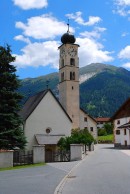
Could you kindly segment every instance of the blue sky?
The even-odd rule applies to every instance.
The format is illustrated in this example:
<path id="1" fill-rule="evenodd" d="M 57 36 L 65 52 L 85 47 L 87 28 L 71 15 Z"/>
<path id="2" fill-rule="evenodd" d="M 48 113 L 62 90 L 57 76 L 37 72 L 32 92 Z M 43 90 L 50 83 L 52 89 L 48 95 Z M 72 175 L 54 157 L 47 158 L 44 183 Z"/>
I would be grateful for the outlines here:
<path id="1" fill-rule="evenodd" d="M 102 63 L 114 65 L 119 67 L 123 67 L 130 70 L 130 0 L 76 0 L 25 0 L 1 0 L 0 5 L 0 22 L 1 26 L 0 31 L 0 44 L 3 46 L 10 44 L 12 50 L 12 54 L 17 57 L 14 64 L 17 68 L 17 74 L 20 78 L 35 77 L 58 71 L 59 52 L 57 48 L 61 45 L 60 38 L 67 30 L 67 26 L 66 24 L 69 17 L 70 21 L 70 31 L 76 36 L 76 43 L 80 45 L 79 49 L 80 67 L 82 67 L 92 63 Z"/>

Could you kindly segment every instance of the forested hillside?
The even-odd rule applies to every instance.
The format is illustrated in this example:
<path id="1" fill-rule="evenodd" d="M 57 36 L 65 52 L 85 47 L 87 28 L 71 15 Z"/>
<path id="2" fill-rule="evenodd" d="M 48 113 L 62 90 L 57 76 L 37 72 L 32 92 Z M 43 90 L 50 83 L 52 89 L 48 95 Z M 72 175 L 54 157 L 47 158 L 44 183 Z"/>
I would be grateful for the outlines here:
<path id="1" fill-rule="evenodd" d="M 130 98 L 130 72 L 123 68 L 119 68 L 111 65 L 107 65 L 98 63 L 95 64 L 91 64 L 86 66 L 87 67 L 80 68 L 80 81 L 82 77 L 83 78 L 81 83 L 80 86 L 80 103 L 82 108 L 83 108 L 90 114 L 94 117 L 102 116 L 103 117 L 109 117 L 113 115 L 114 113 L 129 96 Z M 21 86 L 19 90 L 25 97 L 22 103 L 24 103 L 27 98 L 32 95 L 38 92 L 47 88 L 47 84 L 50 89 L 52 89 L 56 96 L 58 96 L 58 73 L 54 73 L 36 78 L 31 78 L 23 79 L 21 82 Z"/>
<path id="2" fill-rule="evenodd" d="M 107 71 L 101 72 L 101 73 L 94 76 L 87 81 L 80 85 L 80 87 L 81 107 L 88 111 L 89 113 L 95 117 L 99 116 L 103 116 L 108 117 L 112 116 L 113 114 L 130 95 L 130 72 L 127 71 L 122 68 L 120 68 L 115 72 L 111 71 Z"/>

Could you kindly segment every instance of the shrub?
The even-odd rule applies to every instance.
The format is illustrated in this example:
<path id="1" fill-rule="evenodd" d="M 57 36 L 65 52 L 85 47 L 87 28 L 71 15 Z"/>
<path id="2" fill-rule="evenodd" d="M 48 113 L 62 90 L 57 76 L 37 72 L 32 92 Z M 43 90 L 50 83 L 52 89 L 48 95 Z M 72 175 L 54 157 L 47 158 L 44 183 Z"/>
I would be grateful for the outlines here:
<path id="1" fill-rule="evenodd" d="M 105 125 L 104 123 L 104 129 L 106 130 L 107 134 L 113 134 L 113 124 L 106 123 Z"/>
<path id="2" fill-rule="evenodd" d="M 107 134 L 106 129 L 100 129 L 102 128 L 98 129 L 98 136 L 106 136 Z"/>
<path id="3" fill-rule="evenodd" d="M 61 148 L 59 149 L 63 149 L 68 150 L 70 149 L 70 144 L 83 144 L 88 146 L 92 144 L 93 141 L 94 143 L 94 139 L 93 137 L 89 132 L 87 129 L 81 129 L 83 130 L 78 129 L 74 129 L 73 128 L 72 133 L 70 137 L 67 137 L 63 138 L 63 137 L 59 140 L 57 145 Z"/>

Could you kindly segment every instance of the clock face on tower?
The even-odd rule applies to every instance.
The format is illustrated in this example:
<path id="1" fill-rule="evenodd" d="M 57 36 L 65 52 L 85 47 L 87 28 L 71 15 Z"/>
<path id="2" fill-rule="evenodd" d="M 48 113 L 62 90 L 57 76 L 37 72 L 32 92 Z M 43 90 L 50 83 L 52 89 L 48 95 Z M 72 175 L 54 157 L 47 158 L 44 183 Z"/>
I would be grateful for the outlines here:
<path id="1" fill-rule="evenodd" d="M 72 57 L 76 56 L 77 52 L 77 51 L 74 47 L 70 47 L 68 50 L 68 54 Z"/>
<path id="2" fill-rule="evenodd" d="M 63 47 L 60 52 L 60 56 L 62 57 L 65 56 L 65 49 Z"/>

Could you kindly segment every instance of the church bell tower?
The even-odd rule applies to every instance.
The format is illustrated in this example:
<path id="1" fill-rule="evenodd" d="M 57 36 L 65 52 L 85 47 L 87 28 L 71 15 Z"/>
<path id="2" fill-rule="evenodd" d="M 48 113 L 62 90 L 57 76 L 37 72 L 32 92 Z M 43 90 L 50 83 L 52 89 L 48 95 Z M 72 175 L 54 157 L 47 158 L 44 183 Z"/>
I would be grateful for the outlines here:
<path id="1" fill-rule="evenodd" d="M 68 29 L 67 33 L 63 34 L 63 35 L 61 38 L 62 45 L 59 48 L 60 53 L 59 60 L 59 98 L 60 102 L 72 120 L 73 124 L 72 127 L 75 128 L 79 128 L 79 112 L 80 108 L 79 103 L 79 66 L 78 49 L 79 45 L 77 44 L 75 44 L 76 39 L 75 39 L 74 35 L 70 34 L 69 29 L 69 24 L 66 25 L 68 25 Z"/>

